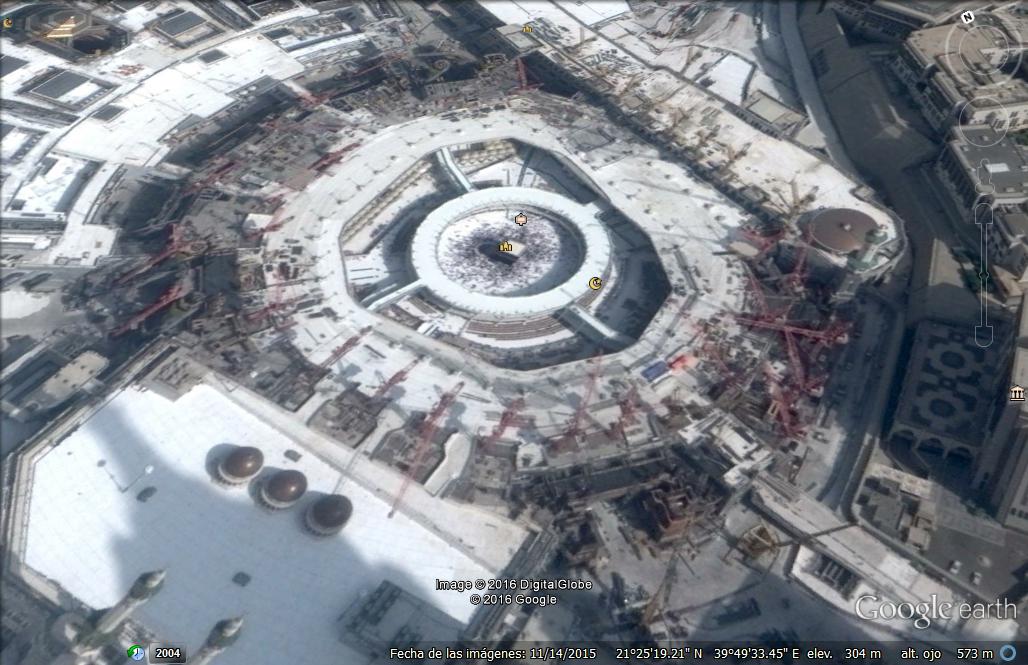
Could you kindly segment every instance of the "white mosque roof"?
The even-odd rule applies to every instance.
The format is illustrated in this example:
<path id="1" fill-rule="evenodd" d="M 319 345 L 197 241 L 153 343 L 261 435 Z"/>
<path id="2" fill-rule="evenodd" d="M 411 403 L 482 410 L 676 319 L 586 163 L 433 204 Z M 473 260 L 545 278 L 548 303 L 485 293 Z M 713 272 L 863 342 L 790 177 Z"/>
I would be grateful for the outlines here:
<path id="1" fill-rule="evenodd" d="M 219 665 L 354 663 L 367 660 L 340 641 L 339 614 L 386 578 L 460 621 L 468 622 L 474 608 L 463 593 L 434 590 L 435 579 L 485 579 L 493 574 L 401 511 L 388 519 L 392 496 L 373 493 L 266 423 L 211 386 L 201 383 L 175 401 L 138 387 L 126 388 L 35 464 L 24 562 L 92 607 L 103 608 L 117 603 L 142 571 L 167 569 L 165 587 L 134 616 L 161 638 L 196 652 L 217 620 L 238 616 L 246 618 L 240 639 L 218 658 Z M 308 480 L 307 494 L 291 509 L 271 513 L 257 506 L 246 489 L 232 489 L 213 483 L 206 470 L 211 459 L 229 447 L 224 444 L 256 446 L 264 452 L 265 468 L 302 470 Z M 301 520 L 306 505 L 322 493 L 341 492 L 353 502 L 353 516 L 340 534 L 322 540 L 303 531 Z M 136 498 L 147 486 L 157 489 L 146 501 Z M 251 577 L 245 587 L 232 580 L 239 572 Z M 302 455 L 297 462 L 284 456 L 290 448 Z"/>
<path id="2" fill-rule="evenodd" d="M 482 3 L 491 13 L 509 24 L 520 24 L 531 23 L 536 20 L 545 19 L 557 25 L 573 24 L 576 20 L 590 26 L 596 25 L 627 14 L 632 10 L 629 4 L 623 0 L 581 1 L 562 3 L 553 3 L 542 0 L 520 0 L 513 2 L 506 0 L 489 0 Z"/>
<path id="3" fill-rule="evenodd" d="M 225 56 L 212 63 L 206 63 L 198 57 L 187 59 L 154 74 L 128 92 L 109 102 L 126 110 L 108 122 L 90 116 L 77 124 L 57 143 L 61 151 L 95 160 L 144 165 L 163 155 L 165 149 L 161 142 L 165 135 L 189 117 L 207 118 L 236 102 L 241 89 L 263 77 L 283 80 L 303 72 L 303 66 L 262 35 L 246 35 L 218 44 L 217 49 Z"/>

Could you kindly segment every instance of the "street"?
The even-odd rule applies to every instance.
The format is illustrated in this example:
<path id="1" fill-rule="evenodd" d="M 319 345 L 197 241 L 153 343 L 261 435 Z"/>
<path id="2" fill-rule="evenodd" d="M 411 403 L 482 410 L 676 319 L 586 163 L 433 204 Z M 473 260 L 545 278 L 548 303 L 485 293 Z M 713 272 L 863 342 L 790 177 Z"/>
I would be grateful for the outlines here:
<path id="1" fill-rule="evenodd" d="M 834 162 L 851 176 L 859 178 L 859 171 L 850 159 L 823 100 L 797 24 L 798 0 L 786 0 L 778 4 L 780 15 L 779 22 L 796 88 L 803 101 L 807 116 L 822 136 L 828 153 Z"/>

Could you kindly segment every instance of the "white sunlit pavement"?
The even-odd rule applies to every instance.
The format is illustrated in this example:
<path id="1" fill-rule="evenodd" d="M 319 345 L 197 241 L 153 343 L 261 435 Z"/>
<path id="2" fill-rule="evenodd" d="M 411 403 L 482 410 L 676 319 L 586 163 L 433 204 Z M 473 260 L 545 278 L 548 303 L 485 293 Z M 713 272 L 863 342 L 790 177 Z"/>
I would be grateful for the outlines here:
<path id="1" fill-rule="evenodd" d="M 353 662 L 360 657 L 339 641 L 338 614 L 385 579 L 391 580 L 461 622 L 467 622 L 474 608 L 463 593 L 434 590 L 435 579 L 491 578 L 498 570 L 483 566 L 402 511 L 388 518 L 393 495 L 344 478 L 341 467 L 330 463 L 206 384 L 197 385 L 175 401 L 136 386 L 125 389 L 35 464 L 24 563 L 93 607 L 108 607 L 121 598 L 139 573 L 160 568 L 169 572 L 163 589 L 136 613 L 140 620 L 164 639 L 182 643 L 195 653 L 216 620 L 244 615 L 246 623 L 239 641 L 218 660 L 223 663 L 284 662 L 297 663 Z M 209 454 L 226 444 L 255 446 L 263 450 L 266 470 L 296 468 L 308 477 L 308 495 L 292 508 L 271 513 L 257 505 L 247 490 L 215 484 L 208 473 Z M 304 507 L 318 494 L 339 492 L 351 499 L 355 511 L 340 535 L 314 539 L 300 524 Z M 476 532 L 476 518 L 460 519 L 460 508 L 450 508 L 463 537 L 486 549 L 494 547 L 493 561 L 508 558 L 520 542 L 520 529 L 500 520 L 484 532 Z M 240 571 L 252 578 L 244 587 L 232 580 Z M 156 490 L 144 502 L 136 497 L 149 486 Z M 302 456 L 296 462 L 284 455 L 290 448 Z M 411 487 L 410 501 L 418 503 L 417 493 Z"/>

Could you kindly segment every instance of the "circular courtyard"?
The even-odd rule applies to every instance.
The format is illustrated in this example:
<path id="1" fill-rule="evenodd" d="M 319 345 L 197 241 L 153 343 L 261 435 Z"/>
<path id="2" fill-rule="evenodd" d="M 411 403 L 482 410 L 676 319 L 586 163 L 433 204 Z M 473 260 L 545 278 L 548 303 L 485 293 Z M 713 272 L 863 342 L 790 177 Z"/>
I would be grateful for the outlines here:
<path id="1" fill-rule="evenodd" d="M 607 277 L 612 251 L 606 228 L 596 217 L 595 210 L 553 192 L 520 187 L 497 187 L 473 191 L 449 201 L 432 211 L 419 226 L 413 237 L 410 259 L 417 278 L 435 298 L 455 308 L 489 318 L 540 316 L 550 314 L 571 304 L 591 291 L 589 284 L 591 277 Z"/>

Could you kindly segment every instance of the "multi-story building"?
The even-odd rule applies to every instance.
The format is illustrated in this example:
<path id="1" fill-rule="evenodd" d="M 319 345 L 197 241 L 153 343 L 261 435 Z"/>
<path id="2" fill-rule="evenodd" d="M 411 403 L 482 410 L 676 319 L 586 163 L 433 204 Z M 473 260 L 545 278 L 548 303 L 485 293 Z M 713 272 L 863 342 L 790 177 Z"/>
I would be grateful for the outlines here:
<path id="1" fill-rule="evenodd" d="M 982 4 L 968 1 L 954 2 L 943 2 L 928 0 L 832 0 L 830 6 L 838 15 L 846 27 L 868 38 L 896 41 L 902 40 L 914 30 L 951 21 L 965 10 L 971 8 L 979 10 Z"/>
<path id="2" fill-rule="evenodd" d="M 984 124 L 966 127 L 954 128 L 950 133 L 950 137 L 935 164 L 935 169 L 945 188 L 952 197 L 961 217 L 967 218 L 976 202 L 984 202 L 993 207 L 1015 206 L 1028 202 L 1028 155 L 1008 133 Z"/>
<path id="3" fill-rule="evenodd" d="M 890 438 L 922 454 L 944 458 L 949 462 L 976 470 L 987 464 L 993 452 L 991 443 L 983 436 L 993 418 L 996 406 L 994 394 L 999 391 L 1002 378 L 995 370 L 1002 362 L 1002 337 L 984 348 L 978 344 L 973 327 L 966 324 L 951 324 L 927 320 L 920 323 L 916 328 L 902 390 L 892 424 Z"/>
<path id="4" fill-rule="evenodd" d="M 932 127 L 942 134 L 955 124 L 968 125 L 987 124 L 997 129 L 1018 130 L 1028 127 L 1028 82 L 1023 77 L 1024 34 L 1028 34 L 1028 20 L 1016 14 L 999 12 L 978 15 L 971 25 L 956 23 L 925 28 L 911 33 L 890 66 L 911 95 Z"/>
<path id="5" fill-rule="evenodd" d="M 1022 306 L 1014 348 L 1013 361 L 1010 373 L 1008 392 L 1009 401 L 1005 404 L 992 434 L 986 454 L 982 456 L 975 478 L 977 484 L 985 490 L 988 504 L 996 519 L 1005 526 L 1028 533 L 1028 402 L 1018 400 L 1024 396 L 1023 389 L 1028 386 L 1028 307 Z"/>
<path id="6" fill-rule="evenodd" d="M 996 265 L 1010 272 L 1015 280 L 1022 282 L 1028 279 L 1028 215 L 1022 207 L 1004 207 L 995 211 L 992 224 L 988 224 L 986 240 L 990 265 Z"/>
<path id="7" fill-rule="evenodd" d="M 1011 440 L 1004 456 L 1004 464 L 1000 467 L 990 494 L 990 501 L 997 520 L 1004 525 L 1028 533 L 1028 420 L 1025 420 Z"/>

